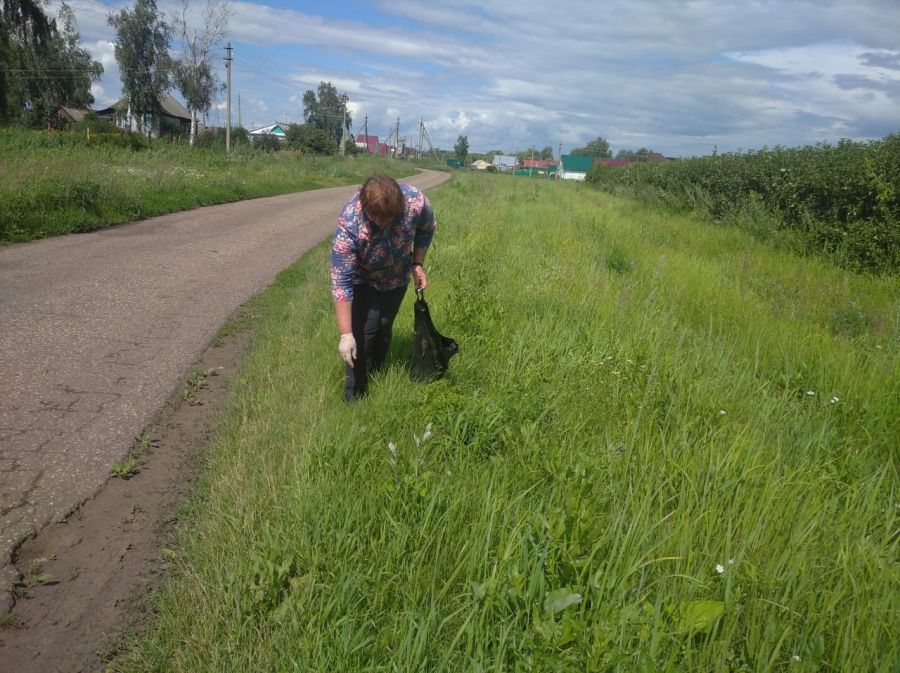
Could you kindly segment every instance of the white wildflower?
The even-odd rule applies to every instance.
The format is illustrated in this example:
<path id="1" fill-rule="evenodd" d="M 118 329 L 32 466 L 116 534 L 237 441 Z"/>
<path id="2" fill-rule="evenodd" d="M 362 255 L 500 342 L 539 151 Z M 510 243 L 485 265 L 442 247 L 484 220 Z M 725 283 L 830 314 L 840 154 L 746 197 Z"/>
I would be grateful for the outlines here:
<path id="1" fill-rule="evenodd" d="M 394 442 L 389 442 L 388 447 L 391 456 L 391 460 L 392 466 L 396 467 L 398 460 L 398 453 L 396 445 Z"/>
<path id="2" fill-rule="evenodd" d="M 718 413 L 721 416 L 727 415 L 727 411 L 723 409 L 720 409 Z"/>
<path id="3" fill-rule="evenodd" d="M 831 404 L 835 404 L 839 402 L 840 401 L 838 397 L 833 395 L 830 401 Z"/>
<path id="4" fill-rule="evenodd" d="M 816 394 L 817 393 L 813 390 L 810 390 L 806 392 L 807 397 L 808 396 L 815 396 Z"/>
<path id="5" fill-rule="evenodd" d="M 728 562 L 729 565 L 733 565 L 734 563 L 734 559 L 732 558 L 733 559 L 729 559 Z"/>
<path id="6" fill-rule="evenodd" d="M 427 425 L 424 433 L 422 439 L 423 442 L 429 440 L 432 436 L 432 423 L 428 423 Z"/>
<path id="7" fill-rule="evenodd" d="M 801 661 L 801 657 L 800 656 L 795 654 L 795 655 L 792 656 L 792 660 L 796 662 L 800 662 Z"/>
<path id="8" fill-rule="evenodd" d="M 718 574 L 724 574 L 725 570 L 724 566 L 721 564 L 716 564 L 715 569 Z"/>

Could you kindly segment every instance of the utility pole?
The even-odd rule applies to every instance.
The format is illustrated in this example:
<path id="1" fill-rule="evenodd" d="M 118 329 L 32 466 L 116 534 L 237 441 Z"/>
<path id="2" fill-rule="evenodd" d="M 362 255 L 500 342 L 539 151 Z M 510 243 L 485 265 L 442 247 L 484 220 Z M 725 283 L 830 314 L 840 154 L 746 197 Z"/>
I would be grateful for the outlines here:
<path id="1" fill-rule="evenodd" d="M 368 155 L 369 151 L 369 141 L 368 136 L 367 117 L 367 113 L 364 118 L 364 133 L 365 151 Z"/>
<path id="2" fill-rule="evenodd" d="M 339 153 L 342 157 L 346 155 L 346 144 L 348 139 L 347 128 L 347 114 L 346 105 L 344 105 L 343 109 L 342 128 L 340 145 L 339 149 Z"/>
<path id="3" fill-rule="evenodd" d="M 226 47 L 226 55 L 225 59 L 226 65 L 226 85 L 227 91 L 226 114 L 226 152 L 230 152 L 231 148 L 231 139 L 230 135 L 231 127 L 231 68 L 232 56 L 231 54 L 232 48 L 229 40 Z"/>
<path id="4" fill-rule="evenodd" d="M 424 120 L 422 120 L 421 123 L 422 138 L 428 145 L 431 151 L 431 153 L 435 161 L 440 161 L 439 157 L 438 157 L 431 141 L 430 137 L 424 124 Z"/>
<path id="5" fill-rule="evenodd" d="M 424 118 L 420 118 L 420 122 L 419 133 L 417 142 L 416 157 L 421 158 L 423 140 L 424 130 Z"/>
<path id="6" fill-rule="evenodd" d="M 242 128 L 241 103 L 241 100 L 240 93 L 238 93 L 238 128 Z"/>

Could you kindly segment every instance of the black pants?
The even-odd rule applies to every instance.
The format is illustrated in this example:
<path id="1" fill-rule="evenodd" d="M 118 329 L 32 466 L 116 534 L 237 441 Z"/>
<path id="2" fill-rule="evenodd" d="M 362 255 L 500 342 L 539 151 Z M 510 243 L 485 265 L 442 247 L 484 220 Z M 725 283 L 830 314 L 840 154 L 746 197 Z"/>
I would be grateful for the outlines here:
<path id="1" fill-rule="evenodd" d="M 398 312 L 407 289 L 406 285 L 391 291 L 380 292 L 368 286 L 355 284 L 351 310 L 352 322 L 352 330 L 357 346 L 357 355 L 354 367 L 347 366 L 345 372 L 345 397 L 349 402 L 365 394 L 370 376 L 383 366 L 391 343 L 393 322 Z"/>

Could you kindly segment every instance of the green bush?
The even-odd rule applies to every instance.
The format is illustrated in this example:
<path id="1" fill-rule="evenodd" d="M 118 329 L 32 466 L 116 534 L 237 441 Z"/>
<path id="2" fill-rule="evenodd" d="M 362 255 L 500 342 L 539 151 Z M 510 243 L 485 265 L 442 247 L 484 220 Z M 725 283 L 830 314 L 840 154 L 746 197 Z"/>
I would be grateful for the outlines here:
<path id="1" fill-rule="evenodd" d="M 122 133 L 111 121 L 99 117 L 93 112 L 89 112 L 84 115 L 82 120 L 72 125 L 72 131 L 79 132 L 102 133 Z"/>
<path id="2" fill-rule="evenodd" d="M 302 152 L 319 155 L 327 155 L 334 154 L 337 150 L 337 146 L 333 139 L 324 131 L 310 124 L 296 124 L 290 126 L 287 132 L 287 143 L 290 148 L 304 151 Z"/>
<path id="3" fill-rule="evenodd" d="M 623 191 L 678 210 L 700 210 L 715 220 L 725 222 L 745 222 L 748 211 L 756 213 L 751 220 L 758 226 L 765 219 L 769 229 L 786 229 L 798 232 L 809 252 L 825 253 L 850 267 L 877 271 L 897 268 L 900 245 L 900 135 L 893 134 L 882 140 L 863 143 L 843 140 L 836 145 L 823 144 L 791 149 L 778 147 L 740 154 L 736 153 L 666 162 L 641 162 L 619 170 L 597 165 L 588 172 L 587 183 L 610 192 Z M 761 210 L 768 216 L 759 218 Z"/>

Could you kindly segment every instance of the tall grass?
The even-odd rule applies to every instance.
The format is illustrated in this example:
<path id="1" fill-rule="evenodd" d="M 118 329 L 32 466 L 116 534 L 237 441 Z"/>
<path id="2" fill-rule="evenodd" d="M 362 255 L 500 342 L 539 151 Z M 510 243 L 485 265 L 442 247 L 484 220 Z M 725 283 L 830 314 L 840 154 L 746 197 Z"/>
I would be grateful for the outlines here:
<path id="1" fill-rule="evenodd" d="M 461 344 L 447 378 L 425 386 L 408 382 L 412 302 L 405 303 L 396 327 L 392 362 L 366 399 L 350 407 L 343 403 L 327 277 L 327 242 L 283 273 L 253 308 L 263 316 L 257 342 L 242 367 L 234 404 L 210 454 L 205 480 L 185 513 L 174 577 L 160 594 L 153 630 L 114 665 L 120 671 L 895 671 L 898 661 L 897 568 L 900 300 L 896 278 L 860 275 L 770 249 L 737 229 L 712 229 L 687 217 L 669 217 L 584 187 L 486 176 L 461 176 L 432 194 L 440 226 L 427 263 L 431 285 L 427 294 L 437 326 Z"/>
<path id="2" fill-rule="evenodd" d="M 87 231 L 110 225 L 200 206 L 359 182 L 376 169 L 398 177 L 415 171 L 404 163 L 363 156 L 347 158 L 306 156 L 289 150 L 270 153 L 245 146 L 236 148 L 230 156 L 215 148 L 190 148 L 158 141 L 147 146 L 144 140 L 132 138 L 130 143 L 119 140 L 128 136 L 96 134 L 89 139 L 76 133 L 0 129 L 0 243 L 29 240 L 54 235 Z"/>

